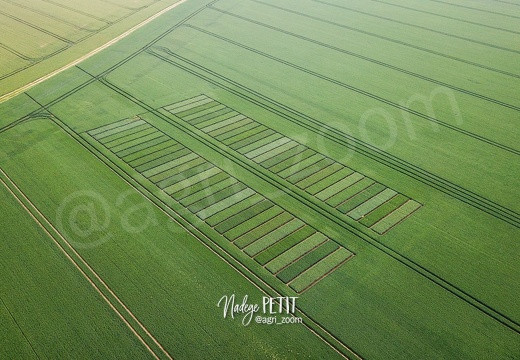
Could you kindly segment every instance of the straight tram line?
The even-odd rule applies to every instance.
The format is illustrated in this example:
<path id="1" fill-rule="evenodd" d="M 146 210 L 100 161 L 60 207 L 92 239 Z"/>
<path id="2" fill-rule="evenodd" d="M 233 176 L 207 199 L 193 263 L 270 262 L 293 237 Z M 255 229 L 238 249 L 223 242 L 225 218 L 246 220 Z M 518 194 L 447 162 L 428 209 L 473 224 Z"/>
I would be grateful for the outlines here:
<path id="1" fill-rule="evenodd" d="M 174 359 L 169 354 L 155 338 L 111 289 L 105 282 L 74 248 L 64 236 L 52 224 L 30 200 L 6 173 L 0 167 L 0 181 L 11 194 L 31 217 L 54 243 L 63 254 L 84 277 L 109 306 L 152 355 L 156 359 L 160 359 L 164 356 L 170 360 Z M 154 351 L 140 333 L 141 330 L 155 344 L 163 353 L 160 357 L 155 349 Z M 137 326 L 131 324 L 122 312 L 127 314 Z M 119 310 L 119 306 L 124 311 Z M 106 291 L 110 295 L 105 294 Z M 110 296 L 113 300 L 109 299 Z M 91 276 L 95 279 L 94 281 Z"/>
<path id="2" fill-rule="evenodd" d="M 444 127 L 493 146 L 516 155 L 520 155 L 520 150 L 515 149 L 497 142 L 485 137 L 460 128 L 438 119 L 394 102 L 375 94 L 321 74 L 290 62 L 245 45 L 225 37 L 192 25 L 186 24 L 184 26 L 188 27 L 228 43 L 259 55 L 284 65 L 331 83 L 352 91 L 380 102 L 384 104 L 419 117 L 423 119 L 440 125 Z"/>
<path id="3" fill-rule="evenodd" d="M 111 67 L 102 74 L 107 74 L 116 69 L 120 66 L 146 50 L 158 41 L 176 28 L 178 27 L 176 25 L 170 29 L 141 48 L 137 51 L 118 63 Z M 80 89 L 86 86 L 91 83 L 95 82 L 99 78 L 97 77 L 91 79 L 59 97 L 49 103 L 48 106 L 56 104 L 74 93 Z M 113 167 L 109 165 L 110 160 L 101 158 L 99 154 L 97 154 L 87 145 L 79 140 L 81 139 L 75 139 L 79 142 L 109 167 L 121 176 L 127 181 L 125 177 L 121 174 L 121 170 L 114 169 Z M 213 1 L 213 2 L 205 6 L 192 14 L 183 20 L 183 22 L 187 21 L 190 18 L 217 1 Z M 251 97 L 251 102 L 258 104 L 258 101 Z M 71 133 L 72 129 L 66 132 L 71 136 L 74 137 Z M 193 73 L 193 70 L 186 68 L 185 69 L 189 72 Z M 183 65 L 177 64 L 173 64 L 182 68 L 183 68 Z M 163 211 L 165 211 L 162 206 L 158 205 Z M 200 77 L 200 74 L 196 73 L 194 74 Z M 38 111 L 34 111 L 33 114 L 37 114 Z M 62 123 L 61 126 L 65 127 L 65 124 Z M 222 87 L 222 84 L 218 84 L 218 86 Z M 240 94 L 244 99 L 244 94 Z M 132 101 L 136 100 L 132 97 Z M 485 310 L 484 312 L 490 315 Z M 242 263 L 239 265 L 243 267 Z M 514 329 L 517 333 L 519 331 Z"/>
<path id="4" fill-rule="evenodd" d="M 442 35 L 462 40 L 491 48 L 493 48 L 509 52 L 520 54 L 520 50 L 513 49 L 482 41 L 438 30 L 402 21 L 394 19 L 355 9 L 351 8 L 341 5 L 335 4 L 320 0 L 312 0 L 312 1 L 328 6 L 345 10 L 387 21 L 403 25 L 414 28 L 423 30 Z"/>
<path id="5" fill-rule="evenodd" d="M 412 260 L 404 255 L 394 250 L 364 231 L 359 229 L 343 219 L 329 209 L 307 197 L 304 193 L 286 186 L 286 183 L 270 176 L 264 171 L 237 156 L 231 151 L 221 148 L 207 139 L 190 131 L 180 122 L 174 121 L 160 112 L 113 84 L 103 77 L 99 80 L 109 88 L 113 90 L 150 113 L 154 115 L 183 132 L 187 135 L 201 142 L 212 149 L 226 157 L 231 159 L 236 163 L 266 181 L 273 185 L 285 193 L 308 206 L 322 215 L 340 226 L 365 242 L 375 247 L 413 271 L 426 278 L 475 308 L 514 331 L 520 334 L 520 324 L 508 316 L 481 301 L 472 295 L 463 290 L 456 285 L 440 277 L 428 269 Z"/>
<path id="6" fill-rule="evenodd" d="M 418 9 L 381 0 L 370 0 L 370 1 L 387 5 L 395 7 L 401 8 L 412 11 L 426 14 L 447 19 L 454 20 L 460 22 L 487 28 L 515 34 L 520 34 L 520 31 L 516 31 L 502 28 L 494 26 L 483 24 L 478 22 L 470 21 L 466 19 L 462 19 L 441 14 L 423 10 Z"/>
<path id="7" fill-rule="evenodd" d="M 275 297 L 286 296 L 247 267 L 238 259 L 209 237 L 207 234 L 196 227 L 164 201 L 137 181 L 124 169 L 101 152 L 54 115 L 52 115 L 52 121 L 80 145 L 86 150 L 117 175 L 128 185 L 158 208 L 163 213 L 188 233 L 200 241 L 203 245 L 237 272 L 263 293 L 268 296 Z M 341 340 L 322 326 L 316 321 L 311 316 L 301 309 L 298 308 L 294 316 L 299 316 L 304 318 L 303 325 L 312 333 L 323 341 L 341 356 L 346 359 L 353 357 L 360 360 L 363 359 L 356 352 Z"/>
<path id="8" fill-rule="evenodd" d="M 516 106 L 472 91 L 425 76 L 375 59 L 341 48 L 295 33 L 246 17 L 239 15 L 214 7 L 208 8 L 245 21 L 266 28 L 294 37 L 317 45 L 326 48 L 381 66 L 432 83 L 438 85 L 443 86 L 455 91 L 481 99 L 498 105 L 518 111 L 520 111 L 520 106 Z"/>
<path id="9" fill-rule="evenodd" d="M 294 14 L 303 17 L 342 28 L 376 38 L 424 52 L 473 66 L 516 78 L 520 78 L 520 74 L 514 73 L 496 68 L 469 60 L 430 49 L 381 35 L 332 21 L 324 19 L 298 11 L 285 8 L 280 6 L 274 5 L 257 0 L 250 0 L 285 12 Z"/>
<path id="10" fill-rule="evenodd" d="M 342 146 L 348 146 L 353 150 L 399 172 L 404 174 L 480 210 L 485 212 L 516 227 L 520 227 L 520 214 L 459 185 L 447 180 L 409 162 L 392 155 L 343 132 L 325 124 L 314 118 L 286 105 L 282 104 L 271 98 L 175 53 L 166 48 L 157 47 L 148 51 L 148 53 L 164 61 L 215 85 L 241 98 L 259 106 L 290 121 L 325 137 Z"/>

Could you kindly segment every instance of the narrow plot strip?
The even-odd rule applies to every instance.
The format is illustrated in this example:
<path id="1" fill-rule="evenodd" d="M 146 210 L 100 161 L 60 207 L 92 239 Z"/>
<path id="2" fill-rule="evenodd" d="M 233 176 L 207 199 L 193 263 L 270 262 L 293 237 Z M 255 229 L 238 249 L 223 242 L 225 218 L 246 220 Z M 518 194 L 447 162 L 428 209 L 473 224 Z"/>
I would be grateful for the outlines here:
<path id="1" fill-rule="evenodd" d="M 343 214 L 382 235 L 407 218 L 421 206 L 419 203 L 341 164 L 306 146 L 295 141 L 256 121 L 245 116 L 205 95 L 198 95 L 194 101 L 186 100 L 164 107 L 164 109 L 271 172 Z M 402 206 L 402 202 L 390 201 L 393 197 L 404 198 L 412 205 Z M 365 216 L 370 216 L 370 221 L 364 221 Z M 203 122 L 198 121 L 201 117 L 205 118 Z M 233 115 L 220 115 L 223 113 Z"/>
<path id="2" fill-rule="evenodd" d="M 329 254 L 341 248 L 352 257 L 352 253 L 246 185 L 142 119 L 136 117 L 119 121 L 88 132 L 90 136 L 111 151 L 135 170 L 208 225 L 249 257 L 255 259 L 258 264 L 266 267 L 273 275 L 286 284 L 301 275 L 315 264 L 321 263 L 324 269 L 338 268 L 335 259 L 328 260 Z M 185 115 L 194 121 L 210 114 L 219 113 L 224 107 L 203 95 L 166 107 L 172 112 Z M 267 130 L 252 140 L 244 137 L 237 140 L 240 144 L 239 148 L 256 157 L 293 141 L 271 130 Z M 219 121 L 208 119 L 199 123 L 212 132 L 224 129 L 228 132 L 254 122 L 244 116 L 228 110 L 231 117 L 218 115 Z M 305 276 L 293 289 L 305 290 L 318 281 L 315 277 Z M 323 162 L 316 153 L 308 161 L 310 165 Z M 309 168 L 309 172 L 318 172 L 320 167 Z M 210 111 L 215 107 L 219 109 L 214 112 Z"/>

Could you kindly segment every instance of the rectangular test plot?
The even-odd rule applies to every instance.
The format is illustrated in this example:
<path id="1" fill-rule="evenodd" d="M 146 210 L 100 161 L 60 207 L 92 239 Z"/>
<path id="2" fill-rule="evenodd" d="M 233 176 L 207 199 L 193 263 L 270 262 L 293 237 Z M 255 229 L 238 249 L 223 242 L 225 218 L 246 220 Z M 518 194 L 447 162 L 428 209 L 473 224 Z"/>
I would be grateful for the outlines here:
<path id="1" fill-rule="evenodd" d="M 315 197 L 337 211 L 349 221 L 358 221 L 365 225 L 366 221 L 361 222 L 365 215 L 377 208 L 389 210 L 386 216 L 397 209 L 389 206 L 397 203 L 389 202 L 385 207 L 379 207 L 398 192 L 391 189 L 300 143 L 252 119 L 242 115 L 247 122 L 243 125 L 232 121 L 229 117 L 211 116 L 207 117 L 204 124 L 194 124 L 190 117 L 177 113 L 181 119 L 193 125 L 226 146 L 263 167 L 293 185 Z M 384 191 L 383 195 L 371 200 L 373 189 Z M 211 104 L 212 98 L 202 95 L 196 100 Z M 233 111 L 233 114 L 241 114 L 226 106 L 222 111 Z M 177 107 L 174 103 L 164 108 Z M 386 230 L 378 233 L 384 234 Z"/>
<path id="2" fill-rule="evenodd" d="M 303 221 L 264 197 L 210 162 L 141 119 L 122 120 L 91 131 L 88 133 L 129 164 L 144 177 L 153 182 L 180 205 L 210 226 L 219 234 L 228 240 L 250 258 L 255 258 L 258 264 L 267 265 L 268 269 L 282 269 L 294 262 L 294 264 L 278 277 L 287 284 L 294 277 L 325 256 L 324 248 L 319 245 L 324 243 L 333 244 L 325 235 L 318 232 Z M 202 107 L 206 110 L 211 109 L 211 103 L 200 97 L 171 109 L 182 110 L 187 114 L 196 114 Z M 290 141 L 287 137 L 279 142 L 260 145 L 262 138 L 249 141 L 244 147 L 258 148 L 254 156 L 272 151 Z M 148 137 L 152 135 L 161 137 L 161 141 L 152 141 Z M 120 149 L 125 143 L 131 143 L 131 147 L 124 150 Z M 145 129 L 145 136 L 137 136 Z M 267 137 L 275 133 L 269 129 Z M 247 136 L 242 139 L 246 140 L 252 136 Z"/>

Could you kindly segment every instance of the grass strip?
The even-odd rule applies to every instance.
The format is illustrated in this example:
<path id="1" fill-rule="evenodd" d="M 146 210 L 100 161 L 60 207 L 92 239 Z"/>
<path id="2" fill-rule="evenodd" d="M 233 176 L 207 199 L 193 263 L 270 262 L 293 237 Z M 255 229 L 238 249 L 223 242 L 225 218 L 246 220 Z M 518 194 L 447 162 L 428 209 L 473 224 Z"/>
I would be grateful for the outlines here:
<path id="1" fill-rule="evenodd" d="M 298 146 L 298 143 L 294 141 L 289 139 L 289 141 L 282 145 L 276 148 L 272 149 L 257 156 L 251 159 L 253 160 L 253 161 L 257 163 L 261 163 L 267 160 L 277 156 L 293 148 Z"/>
<path id="2" fill-rule="evenodd" d="M 234 117 L 234 122 L 207 133 L 209 135 L 213 137 L 226 133 L 235 129 L 240 128 L 250 123 L 252 123 L 252 119 L 246 118 L 241 115 L 236 117 Z"/>
<path id="3" fill-rule="evenodd" d="M 228 141 L 233 142 L 233 137 L 237 137 L 246 132 L 253 129 L 261 127 L 261 125 L 255 122 L 252 122 L 240 127 L 232 130 L 222 134 L 215 136 L 214 138 L 225 144 L 228 144 Z"/>
<path id="4" fill-rule="evenodd" d="M 122 158 L 131 155 L 135 154 L 137 152 L 144 150 L 149 149 L 154 146 L 163 144 L 168 141 L 168 142 L 171 141 L 175 143 L 175 141 L 169 137 L 165 135 L 163 135 L 157 138 L 142 142 L 142 143 L 126 149 L 117 153 L 118 157 Z"/>
<path id="5" fill-rule="evenodd" d="M 220 109 L 213 112 L 205 114 L 199 117 L 192 119 L 189 123 L 194 126 L 200 129 L 201 128 L 235 117 L 241 115 L 237 112 L 233 111 L 230 109 Z"/>
<path id="6" fill-rule="evenodd" d="M 364 177 L 360 174 L 356 178 L 362 177 L 360 180 L 345 188 L 341 190 L 331 197 L 325 201 L 329 206 L 335 207 L 339 205 L 367 188 L 375 183 L 372 179 Z"/>
<path id="7" fill-rule="evenodd" d="M 179 201 L 182 205 L 187 207 L 200 201 L 207 198 L 211 198 L 214 200 L 213 203 L 219 201 L 217 194 L 223 190 L 228 188 L 237 183 L 236 179 L 231 177 L 227 177 L 221 181 L 214 183 L 210 184 L 202 189 L 197 191 L 193 191 L 190 195 L 186 196 L 181 200 Z M 190 188 L 187 190 L 195 190 Z"/>
<path id="8" fill-rule="evenodd" d="M 203 209 L 216 203 L 226 198 L 230 197 L 246 188 L 247 186 L 240 182 L 235 182 L 234 184 L 209 195 L 199 200 L 188 206 L 188 208 L 191 212 L 196 213 Z M 204 191 L 201 193 L 205 193 Z"/>
<path id="9" fill-rule="evenodd" d="M 285 137 L 281 137 L 281 138 L 277 140 L 263 146 L 245 154 L 244 155 L 249 158 L 252 158 L 279 147 L 291 141 L 289 138 Z"/>
<path id="10" fill-rule="evenodd" d="M 348 215 L 355 220 L 358 220 L 385 202 L 389 200 L 398 193 L 392 189 L 386 188 L 378 194 L 349 212 L 348 211 Z"/>
<path id="11" fill-rule="evenodd" d="M 233 205 L 254 194 L 255 194 L 255 191 L 249 188 L 247 188 L 233 195 L 234 196 L 229 197 L 202 210 L 196 214 L 200 219 L 204 220 L 212 215 Z"/>
<path id="12" fill-rule="evenodd" d="M 338 163 L 334 162 L 328 166 L 323 168 L 319 171 L 295 183 L 296 186 L 302 189 L 305 189 L 327 177 L 331 175 L 339 172 L 344 166 Z"/>
<path id="13" fill-rule="evenodd" d="M 315 195 L 317 198 L 323 201 L 332 197 L 335 195 L 339 195 L 343 190 L 355 184 L 360 181 L 365 177 L 359 173 L 353 173 L 344 178 L 337 182 L 329 186 Z"/>
<path id="14" fill-rule="evenodd" d="M 319 181 L 306 188 L 306 192 L 316 196 L 319 193 L 349 176 L 354 172 L 351 169 L 343 168 L 338 171 L 331 174 Z"/>
<path id="15" fill-rule="evenodd" d="M 167 148 L 157 153 L 153 154 L 156 157 L 148 156 L 149 161 L 141 164 L 141 165 L 135 167 L 135 169 L 141 173 L 152 169 L 165 163 L 170 162 L 181 157 L 191 153 L 191 150 L 185 148 L 181 146 L 182 147 L 175 147 Z M 173 150 L 177 149 L 177 151 Z"/>
<path id="16" fill-rule="evenodd" d="M 253 120 L 247 118 L 243 115 L 239 114 L 239 115 L 234 116 L 227 119 L 202 127 L 198 127 L 200 130 L 208 134 L 215 130 L 226 127 L 226 126 L 242 122 L 247 123 L 252 121 Z"/>
<path id="17" fill-rule="evenodd" d="M 148 170 L 142 172 L 143 176 L 149 178 L 153 181 L 158 181 L 163 178 L 169 175 L 162 175 L 165 171 L 173 169 L 175 173 L 181 172 L 186 167 L 182 167 L 183 164 L 189 163 L 194 160 L 206 161 L 200 157 L 196 154 L 190 151 L 187 153 L 183 150 L 183 155 L 173 160 L 168 161 L 163 163 Z M 157 180 L 157 176 L 162 177 Z"/>
<path id="18" fill-rule="evenodd" d="M 206 221 L 210 226 L 214 226 L 237 214 L 254 205 L 260 202 L 265 200 L 265 198 L 259 194 L 253 193 L 252 195 L 226 208 L 225 208 L 211 216 L 206 219 Z"/>
<path id="19" fill-rule="evenodd" d="M 370 227 L 377 222 L 404 204 L 409 198 L 402 194 L 397 194 L 396 196 L 380 206 L 361 219 L 360 223 L 368 227 Z"/>
<path id="20" fill-rule="evenodd" d="M 287 178 L 286 180 L 294 184 L 324 169 L 333 163 L 333 160 L 327 158 L 323 158 L 315 163 L 303 169 Z"/>
<path id="21" fill-rule="evenodd" d="M 165 188 L 164 191 L 166 192 L 176 199 L 183 199 L 183 198 L 206 188 L 210 184 L 216 183 L 225 179 L 230 178 L 230 176 L 217 167 L 213 167 L 190 177 L 188 177 L 172 185 Z"/>
<path id="22" fill-rule="evenodd" d="M 127 136 L 135 134 L 147 129 L 152 129 L 156 130 L 147 123 L 146 122 L 142 124 L 131 128 L 103 138 L 102 140 L 97 140 L 106 145 L 106 144 L 110 142 L 116 140 L 127 137 Z"/>
<path id="23" fill-rule="evenodd" d="M 227 108 L 223 108 L 214 112 L 203 115 L 199 117 L 195 118 L 190 121 L 190 124 L 199 128 L 207 125 L 203 123 L 208 121 L 212 121 L 212 123 L 215 123 L 221 120 L 218 120 L 224 118 L 229 118 L 240 115 L 239 113 L 231 109 Z M 213 119 L 217 119 L 214 122 Z"/>
<path id="24" fill-rule="evenodd" d="M 258 126 L 246 132 L 244 132 L 232 138 L 230 138 L 223 143 L 234 149 L 236 149 L 261 139 L 267 136 L 272 134 L 273 132 L 263 126 Z"/>
<path id="25" fill-rule="evenodd" d="M 315 164 L 324 159 L 323 155 L 315 152 L 312 150 L 313 154 L 305 159 L 293 164 L 287 168 L 281 171 L 277 172 L 278 175 L 285 179 L 314 164 Z"/>
<path id="26" fill-rule="evenodd" d="M 199 130 L 204 131 L 203 129 L 210 126 L 214 125 L 218 125 L 219 123 L 233 119 L 232 123 L 242 120 L 247 118 L 243 115 L 239 113 L 235 112 L 229 112 L 222 115 L 206 120 L 203 122 L 196 124 L 196 126 Z"/>
<path id="27" fill-rule="evenodd" d="M 238 238 L 252 230 L 266 223 L 270 220 L 276 217 L 285 211 L 277 206 L 275 206 L 251 218 L 247 219 L 243 222 L 239 225 L 224 233 L 224 236 L 229 240 L 233 241 Z"/>
<path id="28" fill-rule="evenodd" d="M 161 133 L 156 131 L 152 133 L 144 136 L 140 138 L 135 139 L 131 141 L 126 142 L 116 146 L 110 147 L 107 146 L 111 151 L 121 156 L 120 153 L 125 150 L 127 149 L 151 140 L 157 139 L 163 136 L 165 136 Z"/>
<path id="29" fill-rule="evenodd" d="M 92 130 L 88 131 L 88 134 L 92 136 L 93 138 L 97 139 L 97 135 L 98 135 L 106 131 L 131 123 L 135 121 L 145 121 L 141 119 L 131 118 L 128 118 L 108 124 Z"/>
<path id="30" fill-rule="evenodd" d="M 96 133 L 96 135 L 92 135 L 92 131 L 88 133 L 91 135 L 97 140 L 101 142 L 101 140 L 110 136 L 114 134 L 117 134 L 123 131 L 134 128 L 141 125 L 146 124 L 146 121 L 145 121 L 141 119 L 138 120 L 130 119 L 130 121 L 121 126 L 116 126 L 112 127 L 108 130 L 101 132 Z"/>
<path id="31" fill-rule="evenodd" d="M 277 133 L 273 133 L 273 134 L 267 136 L 254 142 L 236 149 L 236 151 L 242 154 L 244 154 L 260 147 L 264 145 L 272 142 L 277 140 L 282 137 L 282 135 Z"/>
<path id="32" fill-rule="evenodd" d="M 203 161 L 200 165 L 190 166 L 194 163 L 181 165 L 183 167 L 190 167 L 185 170 L 179 173 L 180 172 L 169 171 L 164 173 L 174 173 L 169 177 L 165 178 L 165 179 L 158 182 L 156 185 L 163 189 L 177 182 L 193 176 L 214 167 L 214 165 L 208 162 L 201 158 L 195 160 L 196 162 Z"/>
<path id="33" fill-rule="evenodd" d="M 134 145 L 143 142 L 139 139 L 144 139 L 151 136 L 151 135 L 155 134 L 154 138 L 162 135 L 154 128 L 149 127 L 137 133 L 134 133 L 127 136 L 118 138 L 104 144 L 108 148 L 114 148 L 122 146 L 131 143 Z"/>
<path id="34" fill-rule="evenodd" d="M 372 226 L 371 229 L 372 229 L 381 235 L 385 233 L 412 213 L 418 209 L 422 205 L 412 200 L 407 201 L 407 202 Z"/>
<path id="35" fill-rule="evenodd" d="M 166 110 L 171 111 L 169 110 L 174 111 L 179 108 L 186 105 L 193 104 L 205 99 L 208 99 L 208 101 L 212 101 L 214 100 L 210 98 L 205 95 L 202 94 L 195 97 L 180 101 L 163 107 Z"/>
<path id="36" fill-rule="evenodd" d="M 194 114 L 198 114 L 203 111 L 205 110 L 214 108 L 218 106 L 224 106 L 219 103 L 213 100 L 208 102 L 198 103 L 197 106 L 191 108 L 180 112 L 175 113 L 176 116 L 184 119 L 189 122 L 189 116 L 193 116 Z"/>
<path id="37" fill-rule="evenodd" d="M 229 146 L 243 140 L 262 133 L 262 132 L 267 130 L 265 126 L 261 125 L 260 126 L 256 126 L 246 131 L 243 131 L 239 133 L 234 136 L 228 137 L 226 140 L 222 141 L 222 143 Z M 249 125 L 250 123 L 246 124 Z M 251 123 L 253 123 L 252 120 Z M 240 128 L 242 127 L 237 127 Z M 233 130 L 235 129 L 230 129 Z"/>
<path id="38" fill-rule="evenodd" d="M 290 149 L 282 153 L 274 155 L 274 156 L 261 162 L 260 165 L 273 171 L 271 168 L 282 162 L 283 162 L 307 150 L 308 150 L 308 148 L 302 145 L 298 144 L 297 146 Z"/>
<path id="39" fill-rule="evenodd" d="M 208 107 L 197 112 L 194 112 L 191 114 L 183 116 L 182 117 L 183 120 L 189 122 L 195 119 L 199 119 L 204 116 L 217 113 L 218 112 L 225 109 L 229 109 L 224 105 L 220 104 L 216 103 L 218 104 Z"/>
<path id="40" fill-rule="evenodd" d="M 184 147 L 180 144 L 176 143 L 172 140 L 168 140 L 144 149 L 122 158 L 122 160 L 129 164 L 133 167 L 136 167 L 163 156 L 179 150 Z"/>
<path id="41" fill-rule="evenodd" d="M 257 225 L 257 226 L 253 228 L 235 241 L 234 244 L 241 249 L 242 249 L 254 242 L 258 239 L 269 233 L 294 218 L 291 214 L 277 207 L 267 210 L 271 211 L 271 215 L 274 215 L 266 221 Z"/>
<path id="42" fill-rule="evenodd" d="M 214 101 L 214 100 L 205 96 L 201 96 L 193 99 L 189 99 L 166 107 L 164 109 L 175 115 L 204 104 L 207 103 Z"/>

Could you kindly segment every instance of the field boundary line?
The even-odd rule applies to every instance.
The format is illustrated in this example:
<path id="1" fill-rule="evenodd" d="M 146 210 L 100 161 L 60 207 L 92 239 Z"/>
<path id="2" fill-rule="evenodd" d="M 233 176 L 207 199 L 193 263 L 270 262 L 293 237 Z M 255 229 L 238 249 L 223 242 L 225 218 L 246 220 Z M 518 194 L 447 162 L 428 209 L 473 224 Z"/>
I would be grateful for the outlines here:
<path id="1" fill-rule="evenodd" d="M 144 8 L 146 8 L 156 3 L 161 0 L 155 0 L 147 5 L 137 9 L 132 10 L 131 12 L 112 21 L 102 20 L 103 19 L 95 20 L 106 24 L 96 29 L 92 30 L 78 26 L 41 11 L 36 10 L 22 4 L 15 2 L 12 0 L 2 0 L 14 6 L 36 13 L 41 16 L 47 17 L 72 26 L 78 30 L 87 32 L 88 34 L 78 39 L 72 43 L 72 46 L 81 42 L 95 35 L 100 33 L 111 26 L 124 20 L 136 14 Z M 30 63 L 16 69 L 6 74 L 0 75 L 0 80 L 3 80 L 21 72 L 33 66 L 42 61 L 49 59 L 58 54 L 68 49 L 71 46 L 67 46 L 57 50 L 50 54 L 36 58 L 27 58 Z M 78 13 L 81 13 L 71 7 L 67 9 L 73 12 Z M 64 7 L 64 4 L 59 4 L 58 7 Z M 13 51 L 8 49 L 8 51 Z"/>
<path id="2" fill-rule="evenodd" d="M 81 273 L 93 287 L 117 314 L 131 331 L 143 344 L 156 359 L 160 359 L 137 331 L 101 290 L 81 267 L 56 239 L 45 226 L 36 216 L 13 191 L 6 183 L 3 178 L 7 179 L 16 190 L 33 209 L 36 213 L 53 231 L 67 246 L 80 261 L 114 298 L 117 302 L 150 338 L 164 353 L 168 359 L 173 360 L 171 356 L 144 326 L 130 310 L 104 281 L 73 247 L 67 240 L 27 197 L 23 192 L 5 172 L 0 167 L 0 181 L 41 228 L 48 235 L 64 254 Z"/>
<path id="3" fill-rule="evenodd" d="M 18 95 L 43 82 L 66 70 L 67 70 L 77 65 L 83 61 L 95 55 L 128 36 L 140 28 L 146 25 L 160 16 L 174 8 L 189 0 L 181 0 L 154 14 L 113 39 L 77 59 L 48 74 L 41 77 L 27 84 L 0 97 L 0 103 L 4 102 Z"/>

